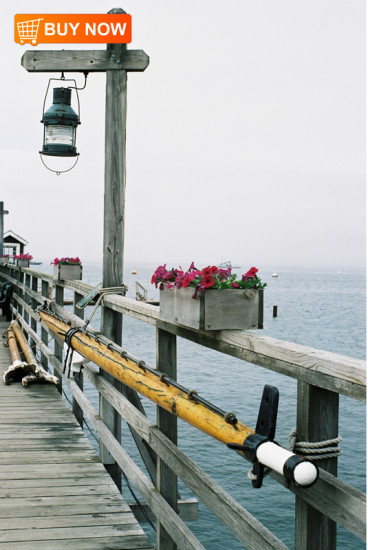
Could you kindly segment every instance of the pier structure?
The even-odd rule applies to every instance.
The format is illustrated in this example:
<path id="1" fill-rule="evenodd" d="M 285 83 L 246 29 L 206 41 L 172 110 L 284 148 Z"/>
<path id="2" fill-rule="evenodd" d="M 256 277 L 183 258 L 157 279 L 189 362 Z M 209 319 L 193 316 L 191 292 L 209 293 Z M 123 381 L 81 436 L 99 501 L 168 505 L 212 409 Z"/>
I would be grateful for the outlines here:
<path id="1" fill-rule="evenodd" d="M 121 548 L 153 550 L 153 546 L 139 525 L 131 510 L 99 459 L 73 413 L 54 385 L 49 384 L 28 386 L 26 390 L 19 382 L 6 385 L 0 380 L 0 481 L 0 548 L 19 550 L 48 549 L 84 549 Z M 2 338 L 0 346 L 0 378 L 10 365 L 9 349 L 4 345 L 6 338 Z M 0 318 L 0 331 L 6 335 L 9 324 L 4 318 Z"/>
<path id="2" fill-rule="evenodd" d="M 78 301 L 91 292 L 92 287 L 80 281 L 60 281 L 46 274 L 8 264 L 0 266 L 0 283 L 12 283 L 14 289 L 11 310 L 31 346 L 39 357 L 44 368 L 52 371 L 60 380 L 59 389 L 66 388 L 73 398 L 72 408 L 81 427 L 86 419 L 96 433 L 101 443 L 108 451 L 131 484 L 139 492 L 150 517 L 164 530 L 157 530 L 156 549 L 171 550 L 178 548 L 198 550 L 204 547 L 183 520 L 196 520 L 198 504 L 207 506 L 228 529 L 250 550 L 287 549 L 284 544 L 181 451 L 177 436 L 177 417 L 158 407 L 156 424 L 146 417 L 138 395 L 123 383 L 119 389 L 103 376 L 92 362 L 84 366 L 81 376 L 67 377 L 63 367 L 63 353 L 61 341 L 40 318 L 37 308 L 46 302 L 50 303 L 49 287 L 56 286 L 51 301 L 58 316 L 74 327 L 83 326 L 83 311 L 77 307 Z M 339 395 L 365 402 L 366 389 L 364 361 L 267 337 L 251 331 L 201 331 L 160 320 L 158 307 L 122 296 L 112 295 L 103 298 L 103 307 L 154 326 L 157 334 L 156 367 L 176 380 L 177 338 L 183 338 L 208 348 L 263 368 L 266 382 L 268 369 L 298 381 L 296 415 L 299 440 L 311 442 L 331 440 L 338 437 Z M 366 506 L 364 494 L 337 477 L 337 455 L 319 461 L 320 475 L 316 483 L 308 489 L 298 486 L 273 470 L 270 474 L 280 485 L 280 490 L 289 490 L 295 494 L 295 550 L 313 549 L 336 550 L 336 526 L 340 525 L 365 541 Z M 86 378 L 113 407 L 117 415 L 128 423 L 148 473 L 143 472 L 124 450 L 124 445 L 116 438 L 109 422 L 104 423 L 104 407 L 96 411 L 86 397 L 82 387 Z M 55 416 L 55 412 L 42 412 L 42 404 L 50 403 L 49 397 L 56 394 L 55 387 L 14 388 L 4 385 L 1 395 L 14 392 L 41 396 L 32 401 L 32 407 L 40 412 L 43 428 L 51 432 Z M 70 421 L 71 431 L 79 433 L 76 443 L 70 438 L 70 454 L 85 454 L 85 461 L 102 469 L 83 440 L 75 422 Z M 21 428 L 22 404 L 28 409 L 26 401 L 12 408 L 7 398 L 8 408 L 4 418 L 10 418 L 10 412 L 16 412 L 13 422 L 19 422 L 17 429 L 27 430 L 31 414 L 22 415 L 25 423 Z M 69 484 L 66 473 L 71 465 L 57 466 L 58 476 L 57 486 L 62 493 Z M 181 500 L 176 487 L 179 477 L 195 495 L 196 499 Z M 32 437 L 17 440 L 19 456 L 25 456 Z M 47 483 L 41 477 L 32 483 L 35 493 L 40 494 Z M 13 522 L 12 537 L 26 536 L 20 524 Z M 5 449 L 8 442 L 6 431 L 0 427 L 0 449 Z M 63 307 L 65 294 L 73 296 L 73 310 Z M 8 464 L 6 470 L 16 472 L 17 465 Z M 67 432 L 64 428 L 63 441 L 68 446 Z M 102 548 L 131 548 L 131 546 L 107 546 Z M 134 510 L 138 518 L 143 519 L 142 514 Z M 10 530 L 4 529 L 5 540 Z M 105 454 L 101 453 L 100 458 L 103 464 Z M 51 445 L 47 437 L 45 445 Z M 67 516 L 65 526 L 71 518 Z"/>
<path id="3" fill-rule="evenodd" d="M 11 311 L 45 370 L 50 370 L 59 380 L 58 388 L 61 394 L 63 387 L 72 397 L 72 409 L 79 426 L 90 425 L 99 441 L 100 460 L 116 485 L 111 494 L 121 490 L 121 472 L 141 496 L 144 508 L 156 524 L 156 550 L 200 550 L 205 548 L 187 525 L 186 520 L 196 520 L 198 504 L 203 503 L 248 550 L 287 550 L 284 544 L 181 451 L 179 447 L 176 416 L 158 406 L 155 424 L 147 418 L 139 394 L 92 363 L 84 365 L 81 375 L 69 377 L 64 367 L 63 341 L 42 320 L 37 307 L 52 302 L 56 314 L 73 328 L 83 327 L 84 311 L 76 304 L 91 292 L 91 287 L 81 281 L 57 280 L 46 274 L 9 265 L 0 265 L 0 283 L 10 283 L 14 289 Z M 117 295 L 104 296 L 101 305 L 101 335 L 110 346 L 121 349 L 123 316 L 129 316 L 156 328 L 156 368 L 172 380 L 177 379 L 177 341 L 179 337 L 263 368 L 267 377 L 267 369 L 297 380 L 297 432 L 300 440 L 310 442 L 334 440 L 338 437 L 339 394 L 352 399 L 365 400 L 365 367 L 363 361 L 281 341 L 247 331 L 201 331 L 160 320 L 158 306 Z M 123 269 L 126 155 L 127 71 L 144 71 L 150 60 L 143 50 L 128 50 L 124 44 L 108 44 L 105 50 L 33 50 L 24 53 L 21 64 L 29 73 L 46 72 L 106 72 L 104 233 L 103 256 L 103 287 L 117 287 L 123 283 Z M 337 477 L 337 455 L 320 461 L 320 474 L 316 483 L 308 488 L 300 487 L 277 472 L 269 473 L 281 485 L 280 489 L 295 493 L 295 550 L 335 550 L 337 523 L 365 541 L 365 495 Z M 145 466 L 146 473 L 128 455 L 121 440 L 121 419 L 127 421 Z M 27 537 L 20 524 L 13 523 L 11 538 L 5 524 L 0 547 L 10 548 L 8 541 L 18 544 Z M 84 391 L 86 377 L 99 394 L 99 410 L 95 410 Z M 182 501 L 178 495 L 178 478 L 195 494 L 196 498 Z M 95 547 L 128 549 L 134 547 L 132 542 L 114 540 Z M 48 395 L 56 389 L 43 387 L 37 388 L 19 388 L 30 395 Z M 20 432 L 26 433 L 30 416 L 17 411 Z M 41 410 L 41 400 L 39 414 L 50 429 L 55 416 Z M 20 458 L 25 455 L 29 437 L 16 443 Z M 135 524 L 139 548 L 151 548 Z M 60 474 L 55 485 L 65 492 L 68 485 Z M 86 446 L 82 453 L 88 463 L 97 464 Z M 78 451 L 78 442 L 68 438 L 71 456 Z M 67 530 L 73 526 L 72 517 L 67 515 L 61 529 Z M 72 310 L 64 308 L 67 293 L 73 296 Z M 6 436 L 0 425 L 0 449 L 5 448 Z M 33 492 L 41 491 L 45 484 L 41 477 Z M 118 528 L 111 522 L 109 536 Z M 125 13 L 119 7 L 108 13 Z M 79 538 L 73 547 L 82 548 Z M 125 531 L 123 519 L 118 530 Z M 93 550 L 91 537 L 88 548 Z M 79 434 L 76 424 L 70 423 Z"/>

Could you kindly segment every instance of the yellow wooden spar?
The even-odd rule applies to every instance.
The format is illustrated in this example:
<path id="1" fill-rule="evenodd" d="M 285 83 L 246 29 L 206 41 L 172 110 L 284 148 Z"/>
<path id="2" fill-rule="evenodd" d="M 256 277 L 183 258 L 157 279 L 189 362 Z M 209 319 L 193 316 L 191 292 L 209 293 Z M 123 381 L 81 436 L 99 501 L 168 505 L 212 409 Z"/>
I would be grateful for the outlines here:
<path id="1" fill-rule="evenodd" d="M 253 429 L 239 422 L 234 425 L 227 422 L 224 417 L 202 404 L 195 401 L 186 393 L 141 367 L 135 362 L 125 357 L 117 351 L 109 349 L 107 345 L 84 332 L 78 331 L 71 336 L 70 341 L 72 348 L 90 360 L 117 379 L 163 408 L 216 439 L 224 444 L 231 443 L 243 444 L 244 440 L 250 435 L 256 433 Z M 66 334 L 70 328 L 66 323 L 43 310 L 39 312 L 42 321 L 55 333 L 64 339 Z"/>
<path id="2" fill-rule="evenodd" d="M 17 341 L 14 333 L 12 329 L 13 328 L 9 328 L 7 332 L 8 336 L 8 343 L 11 360 L 11 361 L 13 365 L 15 361 L 17 361 L 21 362 L 21 358 L 19 350 L 17 345 Z"/>
<path id="3" fill-rule="evenodd" d="M 36 359 L 34 354 L 23 333 L 17 321 L 13 320 L 10 325 L 11 328 L 14 333 L 23 353 L 25 359 L 27 363 L 31 363 L 36 364 Z"/>

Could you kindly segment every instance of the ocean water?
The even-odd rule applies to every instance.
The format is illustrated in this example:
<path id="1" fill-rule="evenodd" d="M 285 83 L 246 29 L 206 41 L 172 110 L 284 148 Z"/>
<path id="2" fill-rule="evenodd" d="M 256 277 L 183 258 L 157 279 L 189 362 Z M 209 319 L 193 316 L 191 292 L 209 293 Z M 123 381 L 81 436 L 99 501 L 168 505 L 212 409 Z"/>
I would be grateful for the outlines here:
<path id="1" fill-rule="evenodd" d="M 366 285 L 364 272 L 352 271 L 345 272 L 280 269 L 277 278 L 272 278 L 272 272 L 265 270 L 260 273 L 262 280 L 268 283 L 264 296 L 264 335 L 358 358 L 364 359 L 366 342 L 365 295 Z M 276 440 L 286 446 L 289 432 L 295 427 L 296 409 L 296 381 L 292 379 L 178 338 L 178 381 L 186 387 L 195 389 L 204 397 L 225 410 L 235 411 L 239 420 L 251 426 L 255 426 L 264 383 L 278 386 L 280 396 Z M 267 476 L 261 489 L 253 489 L 247 475 L 250 465 L 234 452 L 179 419 L 179 447 L 242 505 L 290 548 L 294 548 L 294 495 Z M 366 456 L 365 404 L 340 395 L 339 431 L 343 439 L 341 445 L 344 454 L 339 458 L 339 477 L 360 490 L 365 491 Z M 235 550 L 245 548 L 201 502 L 199 508 L 199 521 L 187 524 L 203 545 L 210 550 Z M 155 366 L 155 327 L 124 316 L 123 335 L 123 348 L 151 365 Z M 141 283 L 148 291 L 148 298 L 158 298 L 158 292 L 149 282 L 156 265 L 134 265 L 126 263 L 124 281 L 129 287 L 128 296 L 135 298 L 135 281 Z M 338 549 L 361 550 L 366 545 L 343 528 L 338 528 Z M 93 285 L 101 281 L 101 265 L 89 263 L 84 266 L 83 280 Z M 122 429 L 123 445 L 132 457 L 142 465 L 126 424 Z M 156 406 L 142 398 L 148 417 L 155 422 Z M 98 401 L 96 391 L 87 385 L 86 392 L 97 409 Z M 179 488 L 182 497 L 192 497 L 192 493 L 180 481 Z M 144 529 L 154 541 L 155 536 L 151 526 Z M 278 305 L 278 316 L 273 319 L 272 312 L 273 305 Z M 99 329 L 99 317 L 97 313 L 92 325 Z M 131 495 L 124 485 L 123 492 L 129 501 Z M 249 266 L 233 270 L 241 275 Z M 138 273 L 132 276 L 133 266 Z"/>

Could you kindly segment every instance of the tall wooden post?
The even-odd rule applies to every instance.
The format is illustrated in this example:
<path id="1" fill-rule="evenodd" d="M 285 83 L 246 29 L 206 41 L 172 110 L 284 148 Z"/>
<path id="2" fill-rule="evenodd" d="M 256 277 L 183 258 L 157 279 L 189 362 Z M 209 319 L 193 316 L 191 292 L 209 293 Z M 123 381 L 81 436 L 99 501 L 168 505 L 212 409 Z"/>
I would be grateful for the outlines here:
<path id="1" fill-rule="evenodd" d="M 313 386 L 299 381 L 298 386 L 297 419 L 297 434 L 300 441 L 316 442 L 336 438 L 338 433 L 339 394 L 334 392 Z M 336 524 L 331 520 L 308 504 L 299 497 L 296 497 L 295 520 L 295 550 L 336 550 Z M 337 472 L 337 458 L 318 461 L 318 466 L 336 476 Z"/>
<path id="2" fill-rule="evenodd" d="M 123 281 L 124 233 L 125 212 L 126 140 L 127 74 L 125 70 L 120 71 L 106 70 L 105 137 L 105 176 L 104 211 L 103 268 L 103 288 L 122 285 Z M 106 307 L 102 307 L 101 332 L 118 345 L 122 345 L 122 315 Z M 121 443 L 121 417 L 115 410 L 104 398 L 100 396 L 100 415 L 117 440 Z M 117 485 L 121 490 L 121 474 L 120 469 L 106 449 L 100 443 L 100 453 L 102 461 Z M 108 53 L 112 59 L 119 59 L 121 55 L 126 49 L 126 44 L 107 44 Z M 121 392 L 121 383 L 100 369 L 100 374 Z M 120 9 L 113 9 L 108 13 L 126 13 Z"/>
<path id="3" fill-rule="evenodd" d="M 22 65 L 28 72 L 88 72 L 106 72 L 105 168 L 104 223 L 103 275 L 103 287 L 120 286 L 123 282 L 124 216 L 125 172 L 126 85 L 128 71 L 140 72 L 145 70 L 149 64 L 149 58 L 143 50 L 128 50 L 125 44 L 108 44 L 106 50 L 27 50 L 22 57 Z M 118 344 L 122 343 L 122 315 L 102 306 L 101 331 L 109 338 Z M 100 403 L 100 414 L 119 442 L 121 438 L 121 420 L 113 408 L 103 399 Z M 103 446 L 101 450 L 102 459 L 117 485 L 121 487 L 120 469 Z M 112 14 L 126 13 L 117 7 L 108 13 Z M 116 386 L 120 384 L 109 377 L 110 382 Z"/>

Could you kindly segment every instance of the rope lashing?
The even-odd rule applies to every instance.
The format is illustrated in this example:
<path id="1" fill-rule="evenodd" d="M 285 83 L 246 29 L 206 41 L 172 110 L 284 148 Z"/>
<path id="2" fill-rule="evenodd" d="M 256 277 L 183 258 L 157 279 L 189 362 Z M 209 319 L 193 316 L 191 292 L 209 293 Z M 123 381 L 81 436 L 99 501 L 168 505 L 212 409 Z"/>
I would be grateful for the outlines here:
<path id="1" fill-rule="evenodd" d="M 74 348 L 72 347 L 71 340 L 75 333 L 79 331 L 79 328 L 75 327 L 67 331 L 65 335 L 65 342 L 67 346 L 67 350 L 64 363 L 63 373 L 63 375 L 68 367 L 67 377 L 69 378 L 72 364 L 72 360 L 73 356 Z"/>
<path id="2" fill-rule="evenodd" d="M 342 440 L 341 436 L 323 441 L 315 442 L 298 441 L 296 428 L 290 432 L 288 437 L 289 443 L 289 449 L 293 452 L 305 456 L 312 461 L 323 460 L 331 458 L 336 458 L 342 454 L 342 449 L 338 445 Z"/>

